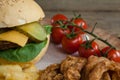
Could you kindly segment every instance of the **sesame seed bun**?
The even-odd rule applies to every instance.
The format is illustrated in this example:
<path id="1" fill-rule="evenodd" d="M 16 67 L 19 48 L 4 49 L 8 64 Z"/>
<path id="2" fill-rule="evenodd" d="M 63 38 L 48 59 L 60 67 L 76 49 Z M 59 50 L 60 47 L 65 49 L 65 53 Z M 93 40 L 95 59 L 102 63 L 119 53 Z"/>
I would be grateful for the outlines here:
<path id="1" fill-rule="evenodd" d="M 32 22 L 36 21 L 41 20 L 45 17 L 45 15 L 41 7 L 33 0 L 0 0 L 0 28 L 12 27 L 21 25 Z"/>

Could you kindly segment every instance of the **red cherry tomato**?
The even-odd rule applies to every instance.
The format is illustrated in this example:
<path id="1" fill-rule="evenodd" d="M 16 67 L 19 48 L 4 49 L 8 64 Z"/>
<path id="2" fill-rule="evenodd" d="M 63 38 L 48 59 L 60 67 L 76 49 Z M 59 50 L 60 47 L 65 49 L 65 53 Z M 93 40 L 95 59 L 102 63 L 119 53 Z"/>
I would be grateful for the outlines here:
<path id="1" fill-rule="evenodd" d="M 78 32 L 82 34 L 86 33 L 84 32 L 80 29 L 80 28 L 76 26 L 68 25 L 67 27 L 69 28 L 71 32 L 74 30 L 74 32 Z"/>
<path id="2" fill-rule="evenodd" d="M 55 22 L 59 21 L 62 21 L 64 24 L 68 19 L 65 15 L 61 14 L 57 14 L 55 15 L 51 18 L 51 24 L 54 26 L 58 26 L 61 25 Z"/>
<path id="3" fill-rule="evenodd" d="M 78 26 L 84 28 L 82 29 L 87 29 L 88 27 L 87 28 L 87 24 L 83 19 L 79 18 L 76 18 L 78 19 L 74 19 L 73 22 L 75 24 Z"/>
<path id="4" fill-rule="evenodd" d="M 99 56 L 100 55 L 100 51 L 97 43 L 94 41 L 93 42 L 89 44 L 89 47 L 88 45 L 88 41 L 84 42 L 80 45 L 80 46 L 78 51 L 80 55 L 81 56 L 87 58 L 92 55 L 96 55 Z"/>
<path id="5" fill-rule="evenodd" d="M 108 47 L 103 48 L 101 51 L 101 56 L 107 57 L 107 54 L 109 50 L 110 52 L 110 47 L 106 46 Z"/>
<path id="6" fill-rule="evenodd" d="M 107 58 L 116 62 L 120 62 L 120 51 L 119 50 L 111 49 L 110 47 L 106 47 L 101 50 L 101 51 L 104 57 L 104 53 L 105 54 Z"/>
<path id="7" fill-rule="evenodd" d="M 62 42 L 62 47 L 67 53 L 71 54 L 77 51 L 78 51 L 79 46 L 82 42 L 82 39 L 81 34 L 76 34 L 74 37 L 70 38 L 69 38 L 66 36 L 63 37 Z"/>
<path id="8" fill-rule="evenodd" d="M 60 27 L 53 27 L 52 30 L 51 37 L 53 42 L 57 44 L 60 44 L 62 40 L 63 36 L 71 32 L 70 31 L 69 29 L 64 29 Z"/>
<path id="9" fill-rule="evenodd" d="M 111 60 L 115 61 L 116 62 L 120 62 L 120 51 L 114 50 L 114 49 L 110 51 L 109 52 L 107 57 Z"/>

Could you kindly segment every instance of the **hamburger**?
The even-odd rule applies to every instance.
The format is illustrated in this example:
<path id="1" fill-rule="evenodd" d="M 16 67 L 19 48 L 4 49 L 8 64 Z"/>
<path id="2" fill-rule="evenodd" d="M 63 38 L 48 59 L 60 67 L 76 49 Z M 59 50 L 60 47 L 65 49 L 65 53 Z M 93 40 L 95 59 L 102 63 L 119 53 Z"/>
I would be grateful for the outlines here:
<path id="1" fill-rule="evenodd" d="M 18 64 L 23 67 L 26 67 L 32 64 L 34 64 L 40 60 L 46 52 L 49 44 L 50 38 L 49 36 L 50 28 L 49 26 L 42 25 L 38 22 L 41 21 L 45 16 L 45 15 L 41 7 L 33 0 L 0 0 L 0 64 Z"/>

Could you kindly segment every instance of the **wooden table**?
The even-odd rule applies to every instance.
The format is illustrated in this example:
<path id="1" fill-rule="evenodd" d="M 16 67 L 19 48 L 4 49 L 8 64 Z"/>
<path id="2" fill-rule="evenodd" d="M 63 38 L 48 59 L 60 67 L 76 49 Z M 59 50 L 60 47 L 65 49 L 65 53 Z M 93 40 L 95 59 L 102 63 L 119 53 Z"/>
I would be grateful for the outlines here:
<path id="1" fill-rule="evenodd" d="M 36 0 L 41 6 L 45 12 L 46 16 L 46 18 L 51 18 L 54 14 L 59 13 L 60 13 L 64 14 L 70 18 L 73 17 L 73 12 L 80 13 L 85 20 L 86 20 L 89 25 L 90 26 L 94 26 L 94 25 L 97 21 L 97 27 L 101 28 L 107 31 L 111 34 L 115 34 L 116 36 L 120 36 L 120 0 L 59 0 L 61 1 L 57 0 Z"/>

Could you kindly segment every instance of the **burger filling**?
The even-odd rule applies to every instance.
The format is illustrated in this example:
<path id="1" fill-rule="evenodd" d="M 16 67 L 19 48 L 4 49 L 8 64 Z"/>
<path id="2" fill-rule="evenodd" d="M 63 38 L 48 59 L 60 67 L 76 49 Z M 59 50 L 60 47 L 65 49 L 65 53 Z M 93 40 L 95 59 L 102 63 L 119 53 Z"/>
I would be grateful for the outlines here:
<path id="1" fill-rule="evenodd" d="M 4 29 L 0 29 L 0 58 L 2 58 L 9 61 L 14 62 L 28 62 L 34 59 L 40 52 L 45 46 L 48 40 L 47 41 L 47 36 L 51 31 L 51 26 L 47 25 L 48 26 L 43 26 L 38 22 L 34 22 L 32 23 L 31 23 L 15 27 L 16 28 Z"/>

